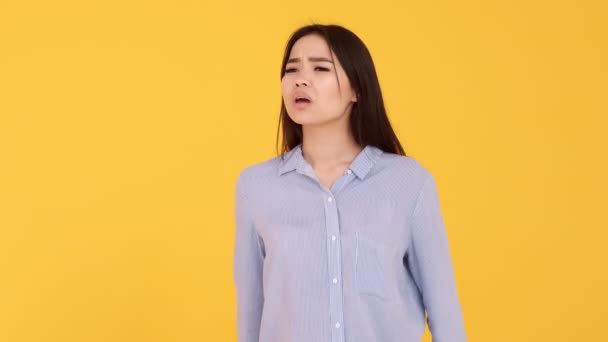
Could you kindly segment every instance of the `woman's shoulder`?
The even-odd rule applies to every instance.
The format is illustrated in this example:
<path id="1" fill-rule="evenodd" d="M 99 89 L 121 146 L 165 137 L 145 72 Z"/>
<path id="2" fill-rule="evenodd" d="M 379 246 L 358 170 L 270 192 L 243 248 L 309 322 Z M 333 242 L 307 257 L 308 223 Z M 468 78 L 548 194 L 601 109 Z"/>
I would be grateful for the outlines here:
<path id="1" fill-rule="evenodd" d="M 237 185 L 247 186 L 247 184 L 257 184 L 265 182 L 276 176 L 278 167 L 281 161 L 281 156 L 275 156 L 246 166 L 242 168 L 239 172 L 237 179 Z"/>
<path id="2" fill-rule="evenodd" d="M 409 155 L 408 156 L 387 152 L 383 152 L 378 163 L 378 169 L 387 170 L 391 173 L 407 176 L 407 178 L 420 180 L 424 181 L 428 177 L 432 176 L 430 170 L 427 165 L 417 158 Z"/>

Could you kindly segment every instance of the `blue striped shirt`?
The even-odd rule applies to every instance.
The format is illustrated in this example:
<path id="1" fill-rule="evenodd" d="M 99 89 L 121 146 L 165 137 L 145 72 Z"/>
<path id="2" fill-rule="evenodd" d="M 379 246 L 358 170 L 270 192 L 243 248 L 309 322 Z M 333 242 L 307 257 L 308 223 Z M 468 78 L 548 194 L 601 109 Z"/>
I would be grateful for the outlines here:
<path id="1" fill-rule="evenodd" d="M 465 342 L 466 338 L 447 237 L 440 208 L 436 183 L 431 173 L 413 158 L 386 152 L 369 144 L 356 156 L 345 173 L 335 181 L 329 189 L 320 182 L 310 164 L 303 158 L 301 144 L 284 154 L 244 168 L 238 176 L 235 189 L 235 239 L 233 261 L 233 273 L 237 303 L 238 342 L 420 342 L 427 322 L 434 342 Z"/>

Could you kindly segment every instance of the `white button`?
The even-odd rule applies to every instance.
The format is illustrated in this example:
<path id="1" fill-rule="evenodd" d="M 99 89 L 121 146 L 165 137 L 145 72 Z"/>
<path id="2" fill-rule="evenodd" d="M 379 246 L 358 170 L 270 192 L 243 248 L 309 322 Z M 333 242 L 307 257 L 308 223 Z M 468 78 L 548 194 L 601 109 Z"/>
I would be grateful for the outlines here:
<path id="1" fill-rule="evenodd" d="M 348 169 L 347 172 L 348 174 L 352 174 L 352 170 Z"/>
<path id="2" fill-rule="evenodd" d="M 337 278 L 333 278 L 333 282 L 335 285 L 338 281 Z"/>
<path id="3" fill-rule="evenodd" d="M 336 236 L 334 235 L 333 234 L 331 238 L 333 242 L 334 241 L 336 240 Z"/>
<path id="4" fill-rule="evenodd" d="M 333 198 L 332 200 L 332 197 L 328 197 L 328 201 L 331 202 L 332 202 Z"/>
<path id="5" fill-rule="evenodd" d="M 336 328 L 340 328 L 340 324 L 338 321 L 335 325 Z"/>

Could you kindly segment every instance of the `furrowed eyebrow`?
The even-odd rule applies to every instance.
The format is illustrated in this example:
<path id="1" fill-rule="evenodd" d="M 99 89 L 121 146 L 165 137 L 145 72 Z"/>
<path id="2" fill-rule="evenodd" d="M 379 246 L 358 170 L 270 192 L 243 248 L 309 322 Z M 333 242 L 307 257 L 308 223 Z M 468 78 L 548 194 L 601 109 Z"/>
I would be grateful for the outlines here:
<path id="1" fill-rule="evenodd" d="M 334 64 L 333 61 L 327 58 L 323 57 L 309 57 L 308 60 L 314 62 L 328 62 L 332 64 Z M 292 63 L 300 62 L 300 58 L 292 58 L 287 61 L 287 64 Z"/>

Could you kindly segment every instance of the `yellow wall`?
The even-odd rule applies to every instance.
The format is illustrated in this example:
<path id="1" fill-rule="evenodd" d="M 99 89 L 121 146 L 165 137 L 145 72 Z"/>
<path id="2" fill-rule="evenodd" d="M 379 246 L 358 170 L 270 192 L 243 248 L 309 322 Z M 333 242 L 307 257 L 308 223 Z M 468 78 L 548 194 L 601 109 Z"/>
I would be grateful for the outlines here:
<path id="1" fill-rule="evenodd" d="M 0 341 L 122 342 L 153 341 L 235 341 L 235 302 L 231 278 L 233 185 L 241 168 L 273 156 L 280 97 L 279 73 L 283 47 L 292 30 L 311 21 L 340 23 L 352 29 L 366 42 L 375 60 L 390 116 L 409 154 L 424 163 L 436 176 L 451 244 L 469 341 L 608 341 L 607 210 L 607 123 L 607 13 L 604 1 L 336 1 L 266 2 L 182 1 L 3 1 L 0 7 Z"/>

